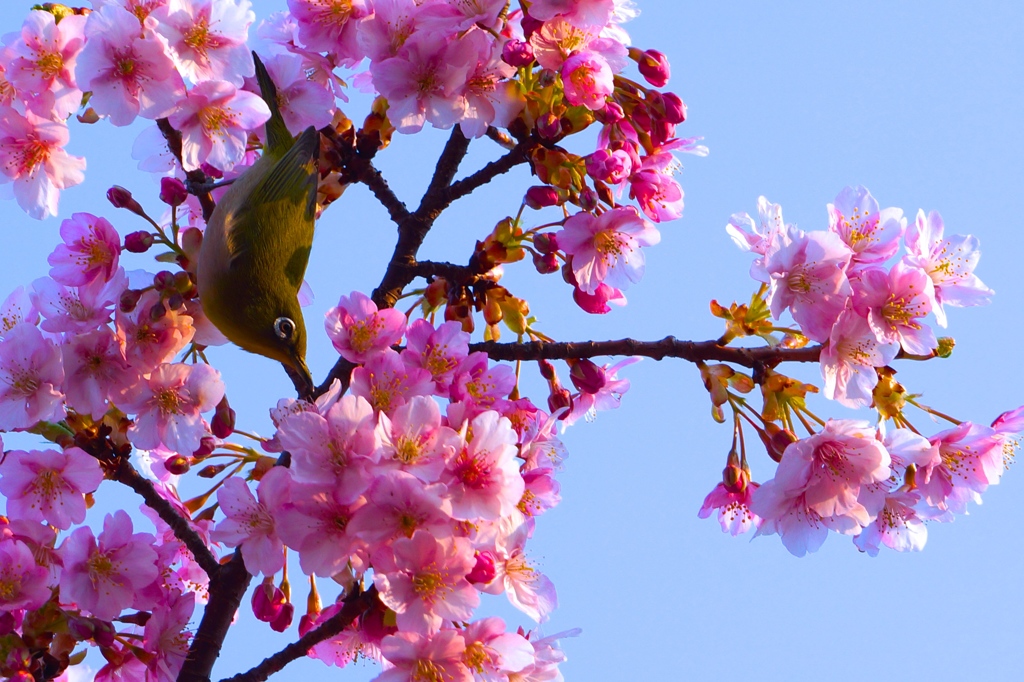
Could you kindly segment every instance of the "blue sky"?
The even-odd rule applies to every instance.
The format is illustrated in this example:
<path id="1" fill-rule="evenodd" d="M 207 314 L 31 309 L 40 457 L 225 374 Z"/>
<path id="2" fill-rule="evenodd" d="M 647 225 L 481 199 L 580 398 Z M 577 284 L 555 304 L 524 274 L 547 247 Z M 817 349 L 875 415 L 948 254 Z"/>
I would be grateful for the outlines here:
<path id="1" fill-rule="evenodd" d="M 783 206 L 786 219 L 809 231 L 827 226 L 825 207 L 846 184 L 865 184 L 884 206 L 941 211 L 949 232 L 977 234 L 983 254 L 978 274 L 997 294 L 988 308 L 952 309 L 948 333 L 958 341 L 951 360 L 897 365 L 902 383 L 944 412 L 983 423 L 1024 402 L 1016 344 L 1022 333 L 1020 194 L 1024 178 L 1024 42 L 1024 12 L 1016 2 L 786 3 L 734 2 L 688 3 L 658 0 L 638 3 L 643 14 L 627 27 L 637 47 L 662 49 L 672 61 L 671 89 L 688 102 L 690 117 L 679 133 L 704 136 L 712 153 L 705 159 L 683 157 L 684 219 L 662 227 L 662 244 L 648 251 L 647 277 L 627 292 L 631 303 L 607 316 L 589 317 L 572 306 L 569 289 L 524 267 L 509 268 L 508 287 L 529 299 L 544 331 L 559 339 L 715 338 L 722 328 L 708 313 L 708 300 L 745 300 L 756 285 L 746 276 L 750 257 L 736 250 L 722 229 L 731 212 L 754 211 L 760 193 Z M 567 680 L 675 680 L 725 675 L 766 680 L 1011 679 L 1022 667 L 1024 549 L 1015 525 L 1024 484 L 1015 468 L 965 518 L 929 526 L 929 543 L 922 554 L 861 556 L 847 538 L 833 535 L 817 554 L 796 560 L 775 537 L 733 539 L 695 513 L 719 476 L 730 441 L 729 427 L 714 424 L 696 369 L 681 362 L 645 360 L 625 372 L 634 384 L 621 409 L 572 428 L 564 437 L 571 452 L 561 479 L 563 504 L 540 520 L 530 549 L 559 590 L 560 606 L 545 632 L 582 627 L 582 636 L 565 642 Z M 306 315 L 311 330 L 339 295 L 375 287 L 393 245 L 394 228 L 364 187 L 353 187 L 320 222 L 308 278 L 318 298 Z M 137 130 L 72 124 L 71 152 L 89 156 L 88 181 L 62 197 L 62 218 L 82 209 L 107 215 L 123 233 L 144 227 L 135 217 L 109 208 L 102 195 L 111 184 L 124 184 L 155 206 L 156 184 L 136 170 L 129 152 Z M 516 208 L 529 179 L 521 169 L 452 208 L 427 240 L 425 256 L 459 262 L 499 218 Z M 268 433 L 267 409 L 290 390 L 284 375 L 270 363 L 225 346 L 210 357 L 224 373 L 229 395 L 247 427 Z M 45 274 L 60 220 L 33 221 L 8 201 L 0 205 L 5 267 L 0 273 L 0 295 Z M 445 135 L 397 136 L 378 164 L 401 197 L 417 202 Z M 215 673 L 227 677 L 288 642 L 244 617 Z M 317 376 L 331 365 L 333 352 L 325 336 L 311 340 L 309 364 Z M 5 2 L 0 10 L 0 32 L 16 30 L 27 2 Z M 487 142 L 477 142 L 464 167 L 471 170 L 497 155 Z M 317 662 L 302 662 L 282 675 L 282 680 L 325 673 Z M 772 477 L 773 464 L 760 452 L 751 461 L 756 481 Z M 361 666 L 337 673 L 338 680 L 371 680 L 375 668 Z M 487 610 L 528 626 L 498 599 Z M 852 417 L 858 414 L 819 401 L 821 414 Z M 261 17 L 286 3 L 266 0 L 254 3 Z M 914 422 L 926 433 L 943 429 L 918 414 Z M 809 382 L 818 380 L 815 367 L 793 372 Z M 122 492 L 111 504 L 132 507 L 136 502 Z M 356 101 L 348 111 L 358 121 L 365 113 Z"/>

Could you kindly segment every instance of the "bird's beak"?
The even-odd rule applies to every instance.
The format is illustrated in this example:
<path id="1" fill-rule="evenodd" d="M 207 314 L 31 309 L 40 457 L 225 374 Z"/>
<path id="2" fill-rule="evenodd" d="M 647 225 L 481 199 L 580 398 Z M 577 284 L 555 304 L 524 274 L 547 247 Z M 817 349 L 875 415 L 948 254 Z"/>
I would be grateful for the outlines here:
<path id="1" fill-rule="evenodd" d="M 285 363 L 284 365 L 286 372 L 293 383 L 300 398 L 311 400 L 315 387 L 311 374 L 303 358 L 299 357 L 291 357 L 291 363 Z"/>

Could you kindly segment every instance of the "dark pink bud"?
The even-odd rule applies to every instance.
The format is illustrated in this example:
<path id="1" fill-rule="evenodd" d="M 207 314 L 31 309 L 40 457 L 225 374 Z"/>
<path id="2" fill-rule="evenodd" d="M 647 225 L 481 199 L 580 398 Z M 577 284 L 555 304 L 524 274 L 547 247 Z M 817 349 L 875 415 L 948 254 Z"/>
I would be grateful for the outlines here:
<path id="1" fill-rule="evenodd" d="M 174 475 L 182 475 L 190 471 L 191 465 L 189 458 L 179 455 L 175 455 L 164 462 L 164 468 L 170 473 Z"/>
<path id="2" fill-rule="evenodd" d="M 93 623 L 94 628 L 93 641 L 98 645 L 102 647 L 111 647 L 114 643 L 117 632 L 112 624 L 108 622 L 98 620 L 94 620 Z"/>
<path id="3" fill-rule="evenodd" d="M 664 106 L 664 118 L 671 123 L 680 124 L 686 120 L 687 111 L 685 103 L 674 93 L 668 92 L 662 94 L 662 99 Z"/>
<path id="4" fill-rule="evenodd" d="M 517 68 L 522 67 L 526 67 L 532 64 L 534 60 L 534 54 L 532 46 L 529 42 L 521 41 L 517 39 L 511 39 L 504 44 L 502 51 L 502 59 L 508 64 Z"/>
<path id="5" fill-rule="evenodd" d="M 225 395 L 216 407 L 213 419 L 211 422 L 211 430 L 214 436 L 221 439 L 226 439 L 233 433 L 236 419 L 236 413 L 230 406 Z"/>
<path id="6" fill-rule="evenodd" d="M 536 128 L 539 135 L 543 138 L 550 140 L 555 139 L 561 132 L 561 122 L 559 117 L 549 112 L 540 117 L 536 124 Z"/>
<path id="7" fill-rule="evenodd" d="M 626 180 L 633 171 L 633 164 L 630 155 L 624 150 L 599 149 L 585 158 L 587 174 L 595 180 L 611 184 L 618 184 Z"/>
<path id="8" fill-rule="evenodd" d="M 174 273 L 165 270 L 157 273 L 154 277 L 154 287 L 159 291 L 174 289 Z"/>
<path id="9" fill-rule="evenodd" d="M 561 196 L 556 188 L 546 185 L 529 187 L 525 195 L 525 202 L 528 207 L 537 210 L 544 207 L 559 205 L 561 202 Z"/>
<path id="10" fill-rule="evenodd" d="M 289 628 L 292 622 L 294 614 L 294 606 L 290 603 L 286 603 L 282 607 L 278 617 L 270 621 L 270 625 L 273 630 L 277 632 L 284 632 Z"/>
<path id="11" fill-rule="evenodd" d="M 167 177 L 161 178 L 161 189 L 159 195 L 161 201 L 173 207 L 181 205 L 188 198 L 188 193 L 183 182 L 177 178 Z"/>
<path id="12" fill-rule="evenodd" d="M 657 147 L 664 144 L 675 136 L 675 125 L 664 119 L 653 120 L 650 130 L 653 145 Z"/>
<path id="13" fill-rule="evenodd" d="M 15 615 L 9 611 L 0 612 L 0 636 L 5 636 L 14 632 L 20 625 L 16 620 Z"/>
<path id="14" fill-rule="evenodd" d="M 184 297 L 178 292 L 176 291 L 167 297 L 167 305 L 170 310 L 177 310 L 181 309 L 184 304 Z"/>
<path id="15" fill-rule="evenodd" d="M 557 375 L 556 371 L 553 365 L 547 360 L 542 360 L 538 361 L 540 371 L 543 378 L 549 382 L 556 379 Z"/>
<path id="16" fill-rule="evenodd" d="M 166 316 L 167 312 L 163 301 L 159 301 L 152 306 L 149 310 L 149 317 L 151 321 L 156 322 L 162 319 Z"/>
<path id="17" fill-rule="evenodd" d="M 608 125 L 616 123 L 625 119 L 625 113 L 621 105 L 613 101 L 608 101 L 603 109 L 595 112 L 595 118 L 603 124 Z"/>
<path id="18" fill-rule="evenodd" d="M 214 179 L 223 179 L 223 172 L 219 169 L 205 162 L 201 164 L 200 169 L 208 176 Z"/>
<path id="19" fill-rule="evenodd" d="M 151 247 L 154 241 L 153 235 L 145 231 L 136 231 L 125 236 L 124 245 L 124 250 L 134 253 L 144 253 Z"/>
<path id="20" fill-rule="evenodd" d="M 558 250 L 557 238 L 555 233 L 539 233 L 534 235 L 533 243 L 536 250 L 543 254 L 547 254 L 552 253 Z"/>
<path id="21" fill-rule="evenodd" d="M 212 454 L 216 447 L 216 439 L 212 437 L 208 436 L 201 439 L 199 448 L 192 453 L 193 458 L 202 459 Z"/>
<path id="22" fill-rule="evenodd" d="M 493 581 L 497 574 L 496 563 L 493 554 L 487 551 L 476 551 L 475 556 L 476 562 L 474 567 L 466 577 L 467 581 L 473 584 L 487 584 Z"/>
<path id="23" fill-rule="evenodd" d="M 589 359 L 582 359 L 577 362 L 571 367 L 570 374 L 570 378 L 574 386 L 582 393 L 596 394 L 607 384 L 607 377 L 603 368 L 599 367 Z"/>
<path id="24" fill-rule="evenodd" d="M 620 291 L 602 282 L 593 294 L 588 294 L 577 288 L 574 289 L 573 296 L 574 300 L 581 309 L 590 314 L 605 314 L 611 311 L 608 302 L 612 300 L 620 300 L 623 298 Z"/>
<path id="25" fill-rule="evenodd" d="M 640 72 L 650 84 L 656 87 L 662 87 L 666 85 L 670 77 L 670 66 L 667 58 L 662 52 L 652 49 L 644 52 L 638 61 L 638 67 Z"/>
<path id="26" fill-rule="evenodd" d="M 582 210 L 590 212 L 597 208 L 598 200 L 598 195 L 594 190 L 588 187 L 584 187 L 580 192 L 578 196 L 578 204 Z"/>
<path id="27" fill-rule="evenodd" d="M 145 213 L 141 206 L 133 197 L 130 191 L 122 187 L 115 185 L 108 190 L 107 195 L 108 201 L 116 208 L 123 208 L 143 217 Z"/>
<path id="28" fill-rule="evenodd" d="M 547 254 L 533 254 L 532 258 L 536 270 L 541 274 L 550 274 L 559 270 L 560 266 L 557 256 L 552 252 Z"/>
<path id="29" fill-rule="evenodd" d="M 723 471 L 723 486 L 730 492 L 738 494 L 742 494 L 746 489 L 749 482 L 749 474 L 736 464 L 728 464 Z"/>
<path id="30" fill-rule="evenodd" d="M 521 20 L 521 25 L 526 39 L 529 40 L 533 33 L 540 29 L 544 22 L 536 19 L 526 14 L 524 14 Z"/>
<path id="31" fill-rule="evenodd" d="M 630 114 L 630 121 L 634 128 L 641 131 L 649 131 L 652 119 L 650 113 L 644 104 L 638 103 L 632 110 Z"/>
<path id="32" fill-rule="evenodd" d="M 121 293 L 119 301 L 119 309 L 125 313 L 129 313 L 133 311 L 142 295 L 142 291 L 127 289 Z"/>
<path id="33" fill-rule="evenodd" d="M 275 586 L 269 579 L 256 587 L 253 593 L 251 603 L 254 615 L 259 621 L 271 623 L 280 617 L 284 607 L 288 602 L 282 590 Z"/>
<path id="34" fill-rule="evenodd" d="M 563 410 L 557 419 L 565 419 L 572 410 L 573 402 L 570 392 L 563 387 L 559 387 L 551 392 L 548 398 L 548 405 L 549 411 L 553 414 Z"/>

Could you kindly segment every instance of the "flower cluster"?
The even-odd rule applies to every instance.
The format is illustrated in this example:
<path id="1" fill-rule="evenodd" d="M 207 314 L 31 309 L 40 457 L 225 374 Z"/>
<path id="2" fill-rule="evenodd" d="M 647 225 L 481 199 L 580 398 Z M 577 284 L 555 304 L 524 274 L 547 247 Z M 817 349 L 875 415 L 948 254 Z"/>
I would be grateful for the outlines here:
<path id="1" fill-rule="evenodd" d="M 756 528 L 758 534 L 779 534 L 788 550 L 799 556 L 819 548 L 830 530 L 853 537 L 857 548 L 875 556 L 882 545 L 899 551 L 922 550 L 927 537 L 926 520 L 949 521 L 1001 477 L 1024 431 L 1023 408 L 1003 414 L 989 426 L 954 420 L 917 403 L 894 378 L 887 365 L 899 354 L 924 360 L 948 353 L 924 319 L 932 312 L 939 326 L 946 326 L 944 307 L 986 304 L 992 293 L 974 273 L 980 254 L 975 237 L 945 236 L 940 214 L 919 212 L 909 227 L 900 209 L 883 209 L 864 187 L 847 187 L 828 205 L 829 229 L 806 233 L 783 221 L 781 208 L 760 197 L 758 220 L 739 213 L 730 218 L 727 230 L 739 247 L 757 254 L 750 274 L 764 285 L 743 319 L 769 339 L 764 318 L 790 312 L 798 327 L 786 330 L 788 345 L 799 345 L 809 339 L 821 343 L 820 362 L 825 397 L 851 408 L 873 407 L 880 423 L 846 419 L 819 420 L 808 411 L 802 399 L 813 388 L 773 373 L 762 383 L 766 408 L 751 421 L 778 465 L 775 477 L 759 485 L 752 483 L 745 457 L 726 468 L 725 479 L 706 499 L 701 517 L 718 508 L 723 529 L 736 533 Z M 909 403 L 953 422 L 952 428 L 926 438 L 913 427 L 902 409 Z M 717 408 L 731 400 L 738 411 L 747 407 L 718 380 L 711 395 Z M 798 440 L 791 428 L 795 414 L 811 435 Z M 736 308 L 721 315 L 737 322 Z M 807 416 L 819 421 L 820 430 L 811 429 Z"/>

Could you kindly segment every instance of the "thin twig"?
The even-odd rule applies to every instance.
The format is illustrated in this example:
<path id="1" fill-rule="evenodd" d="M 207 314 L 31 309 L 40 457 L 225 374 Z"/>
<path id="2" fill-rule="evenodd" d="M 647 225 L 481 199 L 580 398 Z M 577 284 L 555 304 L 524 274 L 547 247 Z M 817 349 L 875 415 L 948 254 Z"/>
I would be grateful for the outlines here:
<path id="1" fill-rule="evenodd" d="M 344 600 L 342 609 L 297 640 L 266 659 L 252 669 L 229 678 L 225 678 L 222 682 L 262 682 L 283 669 L 288 663 L 306 656 L 312 647 L 337 635 L 350 626 L 355 619 L 374 605 L 377 601 L 377 591 L 375 586 L 371 586 L 369 590 L 362 592 L 354 592 Z"/>

